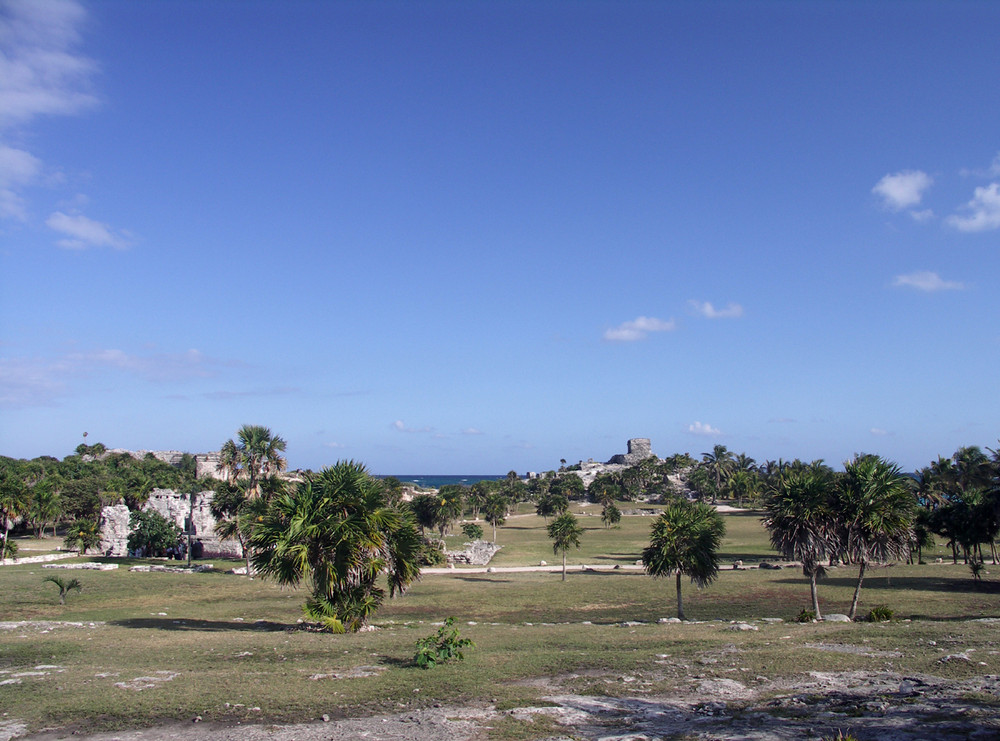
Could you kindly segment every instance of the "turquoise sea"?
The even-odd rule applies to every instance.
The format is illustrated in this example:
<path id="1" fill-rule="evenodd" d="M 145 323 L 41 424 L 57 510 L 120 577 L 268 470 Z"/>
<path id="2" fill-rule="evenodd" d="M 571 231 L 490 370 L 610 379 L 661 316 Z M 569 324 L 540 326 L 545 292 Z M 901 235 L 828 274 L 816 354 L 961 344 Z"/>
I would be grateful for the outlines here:
<path id="1" fill-rule="evenodd" d="M 481 480 L 487 480 L 491 481 L 504 479 L 506 475 L 394 475 L 398 480 L 404 483 L 412 483 L 425 488 L 438 488 L 450 484 L 458 484 L 469 486 Z M 383 478 L 388 476 L 378 476 Z"/>

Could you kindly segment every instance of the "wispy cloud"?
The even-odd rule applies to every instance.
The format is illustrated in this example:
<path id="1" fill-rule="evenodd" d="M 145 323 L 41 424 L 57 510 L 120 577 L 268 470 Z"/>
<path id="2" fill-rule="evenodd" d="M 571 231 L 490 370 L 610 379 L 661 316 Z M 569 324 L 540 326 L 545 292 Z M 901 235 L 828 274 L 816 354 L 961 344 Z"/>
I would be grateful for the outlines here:
<path id="1" fill-rule="evenodd" d="M 1 141 L 39 116 L 77 114 L 97 104 L 97 98 L 90 92 L 90 80 L 96 68 L 94 62 L 76 51 L 80 38 L 79 30 L 85 21 L 86 13 L 82 5 L 74 0 L 9 0 L 0 3 L 0 219 L 25 222 L 28 218 L 28 205 L 23 196 L 23 189 L 38 182 L 43 166 L 41 160 L 29 152 Z"/>
<path id="2" fill-rule="evenodd" d="M 947 223 L 962 232 L 980 232 L 1000 228 L 1000 183 L 994 182 L 987 186 L 975 188 L 973 198 L 963 208 L 964 215 L 955 214 L 948 218 Z"/>
<path id="3" fill-rule="evenodd" d="M 107 349 L 90 352 L 71 353 L 52 358 L 26 357 L 0 358 L 0 406 L 17 407 L 47 406 L 55 403 L 62 397 L 73 392 L 73 388 L 81 379 L 97 377 L 107 374 L 122 373 L 150 383 L 171 384 L 216 376 L 221 368 L 237 364 L 206 356 L 197 350 L 175 353 L 132 354 L 118 349 Z"/>
<path id="4" fill-rule="evenodd" d="M 203 398 L 222 401 L 234 399 L 238 399 L 283 396 L 297 393 L 302 390 L 297 387 L 276 387 L 272 388 L 244 390 L 243 391 L 219 390 L 205 393 L 201 395 Z"/>
<path id="5" fill-rule="evenodd" d="M 391 425 L 394 430 L 401 432 L 411 434 L 428 434 L 433 432 L 431 427 L 413 428 L 407 427 L 402 420 L 396 420 Z"/>
<path id="6" fill-rule="evenodd" d="M 721 430 L 710 425 L 699 421 L 696 421 L 688 426 L 688 433 L 700 436 L 717 437 L 722 435 Z"/>
<path id="7" fill-rule="evenodd" d="M 933 178 L 924 172 L 907 170 L 885 175 L 872 189 L 872 193 L 881 198 L 883 206 L 894 211 L 898 211 L 918 205 L 921 201 L 924 193 L 933 183 Z"/>
<path id="8" fill-rule="evenodd" d="M 696 300 L 692 300 L 688 302 L 690 307 L 698 314 L 710 319 L 725 318 L 738 318 L 742 316 L 744 311 L 742 306 L 738 304 L 730 302 L 724 309 L 716 309 L 711 302 L 700 302 Z"/>
<path id="9" fill-rule="evenodd" d="M 82 5 L 74 0 L 9 0 L 0 4 L 0 43 L 4 52 L 0 56 L 0 128 L 22 125 L 41 115 L 73 115 L 97 105 L 97 99 L 90 89 L 90 80 L 97 68 L 95 62 L 76 51 L 80 38 L 80 30 L 86 19 L 86 12 Z"/>
<path id="10" fill-rule="evenodd" d="M 24 408 L 49 406 L 55 403 L 66 391 L 66 379 L 64 373 L 59 373 L 50 361 L 25 358 L 0 358 L 0 408 Z"/>
<path id="11" fill-rule="evenodd" d="M 485 433 L 476 428 L 470 427 L 462 430 L 462 434 L 472 436 L 481 435 Z"/>
<path id="12" fill-rule="evenodd" d="M 42 169 L 41 161 L 26 151 L 0 144 L 0 219 L 12 219 L 23 222 L 27 220 L 27 211 L 25 202 L 19 193 L 19 189 L 36 181 Z"/>
<path id="13" fill-rule="evenodd" d="M 875 436 L 886 436 L 890 434 L 887 430 L 880 428 L 872 427 L 869 433 Z"/>
<path id="14" fill-rule="evenodd" d="M 107 246 L 117 249 L 125 249 L 131 246 L 131 235 L 124 231 L 116 231 L 106 224 L 88 218 L 79 213 L 71 214 L 66 214 L 62 212 L 55 212 L 46 220 L 46 225 L 55 231 L 63 234 L 68 238 L 58 240 L 57 245 L 69 249 L 84 249 L 88 247 L 96 247 Z"/>
<path id="15" fill-rule="evenodd" d="M 645 339 L 650 332 L 663 332 L 675 330 L 676 326 L 673 319 L 663 320 L 651 317 L 640 316 L 633 320 L 625 322 L 617 327 L 609 329 L 604 332 L 603 339 L 607 341 L 624 342 L 631 342 Z"/>
<path id="16" fill-rule="evenodd" d="M 913 273 L 896 276 L 893 281 L 893 286 L 900 287 L 908 287 L 927 292 L 933 292 L 951 290 L 963 290 L 965 287 L 963 283 L 956 281 L 948 281 L 941 278 L 936 272 L 928 271 L 919 271 Z"/>
<path id="17" fill-rule="evenodd" d="M 986 169 L 972 169 L 964 168 L 960 170 L 960 174 L 966 177 L 970 176 L 986 178 L 1000 177 L 1000 152 L 998 152 L 990 164 Z"/>

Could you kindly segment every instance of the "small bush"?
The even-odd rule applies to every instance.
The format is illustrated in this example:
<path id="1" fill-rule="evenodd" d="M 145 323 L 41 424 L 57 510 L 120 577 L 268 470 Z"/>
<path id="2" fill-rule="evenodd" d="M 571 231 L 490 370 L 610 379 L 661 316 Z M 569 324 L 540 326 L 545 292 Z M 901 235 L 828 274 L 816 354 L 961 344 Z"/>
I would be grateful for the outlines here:
<path id="1" fill-rule="evenodd" d="M 866 618 L 868 622 L 887 622 L 893 620 L 894 616 L 894 611 L 884 604 L 880 604 L 873 607 L 868 613 Z"/>
<path id="2" fill-rule="evenodd" d="M 464 660 L 464 655 L 462 649 L 476 647 L 471 639 L 459 637 L 459 629 L 453 626 L 454 618 L 449 617 L 434 635 L 416 641 L 416 652 L 414 658 L 416 665 L 424 669 L 428 669 L 452 659 Z"/>
<path id="3" fill-rule="evenodd" d="M 420 552 L 418 559 L 421 566 L 440 566 L 447 563 L 447 559 L 444 542 L 440 540 L 424 537 L 422 541 Z"/>
<path id="4" fill-rule="evenodd" d="M 803 609 L 794 619 L 795 622 L 802 623 L 810 623 L 816 621 L 816 614 L 813 610 Z"/>
<path id="5" fill-rule="evenodd" d="M 462 525 L 462 531 L 465 536 L 466 537 L 473 541 L 482 539 L 484 534 L 482 526 L 476 523 L 467 522 Z"/>

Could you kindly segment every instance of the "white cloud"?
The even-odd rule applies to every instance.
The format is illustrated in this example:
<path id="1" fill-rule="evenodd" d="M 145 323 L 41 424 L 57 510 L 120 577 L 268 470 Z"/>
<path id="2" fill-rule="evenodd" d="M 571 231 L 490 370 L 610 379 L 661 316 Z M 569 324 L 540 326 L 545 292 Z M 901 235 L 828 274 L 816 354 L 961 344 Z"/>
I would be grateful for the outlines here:
<path id="1" fill-rule="evenodd" d="M 462 430 L 462 435 L 482 435 L 483 433 L 476 428 L 470 427 Z"/>
<path id="2" fill-rule="evenodd" d="M 83 249 L 96 246 L 108 246 L 118 249 L 127 249 L 131 244 L 130 235 L 123 231 L 116 232 L 108 225 L 91 219 L 81 214 L 67 214 L 56 211 L 46 220 L 46 225 L 55 231 L 67 235 L 68 239 L 58 240 L 57 245 L 69 249 Z"/>
<path id="3" fill-rule="evenodd" d="M 695 435 L 715 437 L 723 435 L 720 430 L 711 426 L 710 424 L 704 424 L 696 420 L 694 423 L 688 426 L 688 432 Z"/>
<path id="4" fill-rule="evenodd" d="M 73 0 L 8 0 L 0 5 L 0 111 L 0 128 L 27 123 L 38 115 L 68 115 L 78 113 L 96 105 L 97 99 L 89 90 L 90 79 L 97 67 L 94 62 L 76 51 L 80 36 L 80 29 L 86 19 L 86 12 L 81 4 Z"/>
<path id="5" fill-rule="evenodd" d="M 893 282 L 893 286 L 902 287 L 909 287 L 928 292 L 932 292 L 948 290 L 963 290 L 965 287 L 963 283 L 955 281 L 947 281 L 941 278 L 936 272 L 928 271 L 919 271 L 909 274 L 896 276 Z"/>
<path id="6" fill-rule="evenodd" d="M 967 177 L 972 176 L 985 178 L 1000 177 L 1000 153 L 999 151 L 992 161 L 988 168 L 984 170 L 980 169 L 961 168 L 960 175 Z"/>
<path id="7" fill-rule="evenodd" d="M 921 171 L 902 171 L 897 173 L 885 175 L 872 189 L 872 193 L 882 198 L 883 206 L 892 210 L 897 211 L 917 205 L 921 202 L 924 191 L 928 189 L 933 182 L 931 176 Z"/>
<path id="8" fill-rule="evenodd" d="M 0 144 L 0 219 L 13 219 L 19 221 L 27 221 L 27 211 L 24 199 L 17 193 L 18 189 L 30 184 L 36 180 L 41 170 L 41 161 L 26 151 Z"/>
<path id="9" fill-rule="evenodd" d="M 335 442 L 328 442 L 323 445 L 328 448 L 337 449 L 342 449 L 346 447 L 343 443 Z"/>
<path id="10" fill-rule="evenodd" d="M 30 407 L 51 405 L 70 392 L 74 384 L 82 379 L 112 372 L 120 372 L 154 383 L 173 383 L 214 376 L 217 368 L 228 363 L 208 357 L 196 350 L 177 353 L 156 353 L 145 355 L 132 354 L 118 349 L 107 349 L 91 352 L 69 354 L 53 358 L 0 358 L 0 406 L 13 407 Z"/>
<path id="11" fill-rule="evenodd" d="M 919 211 L 915 210 L 910 211 L 909 214 L 915 221 L 923 223 L 922 222 L 928 221 L 934 217 L 934 213 L 932 209 L 924 209 Z"/>
<path id="12" fill-rule="evenodd" d="M 730 302 L 724 309 L 716 309 L 711 302 L 700 302 L 695 300 L 691 300 L 688 305 L 697 313 L 709 319 L 724 318 L 737 318 L 743 316 L 743 307 L 738 304 Z"/>
<path id="13" fill-rule="evenodd" d="M 633 320 L 625 322 L 617 327 L 609 329 L 604 332 L 603 339 L 607 341 L 629 342 L 645 339 L 650 332 L 658 332 L 671 331 L 675 329 L 675 323 L 673 319 L 663 320 L 651 317 L 640 316 Z"/>
<path id="14" fill-rule="evenodd" d="M 886 430 L 879 428 L 872 427 L 870 431 L 871 434 L 877 436 L 885 436 L 889 434 Z"/>
<path id="15" fill-rule="evenodd" d="M 410 428 L 406 426 L 402 420 L 397 420 L 392 423 L 392 428 L 400 432 L 409 433 L 420 433 L 424 434 L 432 432 L 431 427 L 415 428 Z"/>
<path id="16" fill-rule="evenodd" d="M 990 230 L 1000 228 L 1000 183 L 993 182 L 988 187 L 975 187 L 973 199 L 964 208 L 969 214 L 964 216 L 954 215 L 948 218 L 948 223 L 960 231 L 967 232 L 974 232 Z"/>

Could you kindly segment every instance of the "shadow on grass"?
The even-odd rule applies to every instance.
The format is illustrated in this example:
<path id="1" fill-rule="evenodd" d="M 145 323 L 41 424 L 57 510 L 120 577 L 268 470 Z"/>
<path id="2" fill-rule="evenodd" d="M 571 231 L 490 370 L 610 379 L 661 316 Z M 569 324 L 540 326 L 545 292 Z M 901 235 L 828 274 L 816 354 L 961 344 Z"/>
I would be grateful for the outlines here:
<path id="1" fill-rule="evenodd" d="M 978 594 L 987 595 L 1000 595 L 1000 582 L 985 581 L 978 584 L 974 583 L 971 576 L 967 578 L 901 577 L 887 576 L 877 573 L 873 575 L 867 575 L 862 585 L 862 591 L 898 590 L 929 591 Z M 820 581 L 821 586 L 833 586 L 853 589 L 857 582 L 856 576 L 834 577 L 828 576 Z M 802 584 L 804 577 L 774 579 L 775 583 L 790 584 Z"/>
<path id="2" fill-rule="evenodd" d="M 151 629 L 183 632 L 188 631 L 217 632 L 229 631 L 250 632 L 272 632 L 305 630 L 304 626 L 300 624 L 288 624 L 266 621 L 258 621 L 250 623 L 231 621 L 221 621 L 157 618 L 133 618 L 119 620 L 107 621 L 108 625 L 137 629 Z"/>

